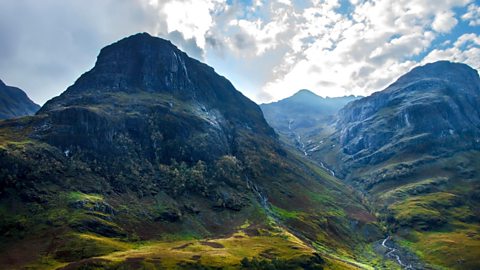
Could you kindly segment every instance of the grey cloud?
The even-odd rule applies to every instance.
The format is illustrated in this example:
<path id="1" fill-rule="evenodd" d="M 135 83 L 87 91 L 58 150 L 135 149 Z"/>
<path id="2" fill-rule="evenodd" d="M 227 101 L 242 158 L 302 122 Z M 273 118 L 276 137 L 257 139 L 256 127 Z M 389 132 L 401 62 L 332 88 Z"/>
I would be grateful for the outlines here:
<path id="1" fill-rule="evenodd" d="M 225 56 L 226 45 L 225 44 L 223 40 L 214 36 L 212 33 L 207 33 L 205 40 L 207 47 L 207 49 L 211 49 L 212 50 L 218 55 L 222 58 L 226 57 Z"/>
<path id="2" fill-rule="evenodd" d="M 308 73 L 313 74 L 311 73 L 316 74 L 322 73 L 321 72 L 322 70 L 320 66 L 316 65 L 313 65 L 308 69 Z"/>
<path id="3" fill-rule="evenodd" d="M 15 1 L 0 1 L 0 78 L 9 83 L 24 89 L 33 100 L 41 104 L 47 100 L 59 94 L 80 75 L 92 67 L 100 49 L 106 45 L 124 37 L 139 32 L 153 32 L 150 26 L 155 25 L 157 15 L 154 10 L 145 9 L 135 1 L 123 0 L 107 0 L 97 1 L 93 0 L 77 1 L 49 0 L 17 0 Z"/>
<path id="4" fill-rule="evenodd" d="M 256 45 L 255 42 L 254 38 L 247 34 L 242 32 L 237 32 L 233 37 L 234 45 L 237 49 L 241 50 L 254 49 Z"/>
<path id="5" fill-rule="evenodd" d="M 185 39 L 182 33 L 178 31 L 174 31 L 162 36 L 169 40 L 174 44 L 184 51 L 188 53 L 190 56 L 199 60 L 204 60 L 204 51 L 198 46 L 195 38 L 187 39 Z"/>
<path id="6" fill-rule="evenodd" d="M 351 79 L 354 81 L 358 81 L 356 80 L 362 81 L 370 75 L 370 74 L 376 69 L 370 66 L 363 66 L 357 71 L 352 74 Z"/>
<path id="7" fill-rule="evenodd" d="M 393 79 L 391 78 L 381 78 L 383 79 L 378 79 L 374 81 L 373 80 L 371 84 L 368 84 L 369 87 L 371 91 L 378 91 L 382 90 L 388 86 L 389 83 L 390 85 L 393 81 Z"/>
<path id="8" fill-rule="evenodd" d="M 336 83 L 328 81 L 322 80 L 320 82 L 319 80 L 316 84 L 317 86 L 322 87 L 330 87 L 336 85 Z"/>
<path id="9" fill-rule="evenodd" d="M 262 102 L 269 102 L 275 98 L 269 93 L 264 91 L 260 91 L 256 96 L 259 101 Z"/>

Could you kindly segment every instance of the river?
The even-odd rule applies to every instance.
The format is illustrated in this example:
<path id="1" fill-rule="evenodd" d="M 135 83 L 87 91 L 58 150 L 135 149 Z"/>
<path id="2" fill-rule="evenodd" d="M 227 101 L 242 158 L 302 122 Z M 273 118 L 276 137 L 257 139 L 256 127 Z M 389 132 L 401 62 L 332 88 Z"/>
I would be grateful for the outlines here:
<path id="1" fill-rule="evenodd" d="M 396 260 L 400 266 L 401 265 L 404 269 L 409 270 L 414 270 L 413 266 L 409 264 L 408 265 L 402 261 L 400 255 L 396 254 L 398 253 L 398 250 L 392 246 L 393 247 L 388 246 L 387 243 L 390 238 L 391 238 L 389 235 L 382 241 L 381 245 L 387 249 L 386 257 L 397 259 Z"/>

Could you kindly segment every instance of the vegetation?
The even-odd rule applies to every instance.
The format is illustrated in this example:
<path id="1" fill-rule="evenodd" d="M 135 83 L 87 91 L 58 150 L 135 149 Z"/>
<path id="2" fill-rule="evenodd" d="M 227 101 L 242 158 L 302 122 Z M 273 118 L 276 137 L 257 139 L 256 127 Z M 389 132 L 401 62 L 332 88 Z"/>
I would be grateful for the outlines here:
<path id="1" fill-rule="evenodd" d="M 422 155 L 417 153 L 429 148 L 428 134 L 423 132 L 398 138 L 393 136 L 391 124 L 405 117 L 395 117 L 402 109 L 382 108 L 367 121 L 375 121 L 372 125 L 351 126 L 341 132 L 330 126 L 333 116 L 309 119 L 323 123 L 318 129 L 311 129 L 298 122 L 302 135 L 311 136 L 312 140 L 303 142 L 294 134 L 295 142 L 282 145 L 256 105 L 236 91 L 230 83 L 207 66 L 189 58 L 170 43 L 140 33 L 103 49 L 97 66 L 85 74 L 63 94 L 45 104 L 36 116 L 0 122 L 0 269 L 324 269 L 399 269 L 398 265 L 381 241 L 387 233 L 396 250 L 413 262 L 419 257 L 430 268 L 478 269 L 479 178 L 480 164 L 477 151 L 438 151 Z M 376 132 L 365 132 L 361 139 L 354 135 L 366 126 L 376 128 Z M 302 154 L 295 153 L 288 145 L 301 145 Z M 361 114 L 346 115 L 342 110 L 343 117 L 355 119 Z M 416 147 L 414 152 L 401 152 L 412 145 Z M 316 162 L 305 159 L 305 153 L 310 154 Z M 335 100 L 331 110 L 336 111 L 339 107 Z M 280 119 L 283 128 L 290 123 Z M 342 176 L 348 185 L 335 177 Z M 453 263 L 450 257 L 460 258 Z"/>

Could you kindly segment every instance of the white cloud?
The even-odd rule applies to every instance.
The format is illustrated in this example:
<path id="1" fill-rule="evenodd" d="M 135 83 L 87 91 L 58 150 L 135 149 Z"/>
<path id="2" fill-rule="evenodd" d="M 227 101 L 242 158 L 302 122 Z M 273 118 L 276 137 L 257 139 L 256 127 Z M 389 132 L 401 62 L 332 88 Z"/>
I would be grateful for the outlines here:
<path id="1" fill-rule="evenodd" d="M 338 96 L 352 93 L 354 94 L 367 95 L 374 91 L 380 90 L 418 63 L 415 59 L 431 48 L 439 34 L 450 32 L 457 23 L 454 11 L 455 7 L 468 5 L 468 0 L 433 1 L 423 0 L 401 0 L 397 1 L 381 0 L 371 1 L 350 1 L 355 4 L 352 14 L 342 14 L 338 12 L 339 1 L 318 2 L 318 4 L 305 10 L 301 16 L 306 20 L 299 28 L 299 32 L 292 38 L 292 52 L 288 53 L 283 66 L 283 72 L 267 83 L 262 90 L 277 99 L 285 97 L 302 88 L 308 88 L 324 96 Z M 474 49 L 465 54 L 465 58 L 473 59 Z M 304 41 L 305 37 L 309 39 L 310 43 Z"/>
<path id="2" fill-rule="evenodd" d="M 347 94 L 365 95 L 383 88 L 412 67 L 423 62 L 446 59 L 467 63 L 478 68 L 479 48 L 477 34 L 464 33 L 456 40 L 441 40 L 457 34 L 454 30 L 460 19 L 474 26 L 480 25 L 480 7 L 472 0 L 352 0 L 348 1 L 332 0 L 255 0 L 251 1 L 203 0 L 102 0 L 93 12 L 90 7 L 94 1 L 80 2 L 45 0 L 40 4 L 33 0 L 0 1 L 0 74 L 7 82 L 38 91 L 29 92 L 39 103 L 61 92 L 82 72 L 91 67 L 100 48 L 124 36 L 143 31 L 169 39 L 192 56 L 206 62 L 232 81 L 236 87 L 249 97 L 260 102 L 275 100 L 289 96 L 299 89 L 307 88 L 325 96 L 339 96 Z M 456 14 L 457 7 L 468 7 L 466 14 Z M 17 16 L 16 10 L 24 10 L 24 16 Z M 29 83 L 22 85 L 21 80 L 27 76 Z"/>
<path id="3" fill-rule="evenodd" d="M 470 26 L 480 26 L 480 6 L 479 6 L 475 4 L 470 4 L 468 7 L 467 13 L 465 13 L 462 17 L 463 20 L 468 21 Z"/>
<path id="4" fill-rule="evenodd" d="M 456 62 L 460 62 L 465 63 L 469 65 L 478 70 L 480 70 L 480 35 L 475 34 L 471 33 L 472 34 L 465 34 L 459 37 L 454 43 L 451 47 L 444 49 L 434 49 L 423 59 L 422 63 L 427 63 L 436 61 L 441 60 L 448 60 Z"/>
<path id="5" fill-rule="evenodd" d="M 450 11 L 446 11 L 438 14 L 435 16 L 435 20 L 433 22 L 432 27 L 435 31 L 443 33 L 447 33 L 451 31 L 451 29 L 457 24 L 458 20 L 454 17 L 454 13 Z"/>
<path id="6" fill-rule="evenodd" d="M 225 1 L 219 0 L 186 0 L 184 1 L 167 1 L 161 10 L 161 14 L 166 16 L 167 30 L 169 32 L 178 31 L 182 33 L 185 38 L 195 38 L 198 44 L 203 49 L 205 45 L 205 34 L 211 27 L 213 23 L 212 12 L 220 8 Z M 158 1 L 154 6 L 159 6 Z M 157 0 L 164 2 L 163 0 Z"/>

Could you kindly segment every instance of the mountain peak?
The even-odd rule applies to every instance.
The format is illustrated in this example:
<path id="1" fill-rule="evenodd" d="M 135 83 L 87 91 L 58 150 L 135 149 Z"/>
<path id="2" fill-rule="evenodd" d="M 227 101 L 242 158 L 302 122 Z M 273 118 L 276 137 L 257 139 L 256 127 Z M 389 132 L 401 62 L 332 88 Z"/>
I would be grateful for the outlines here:
<path id="1" fill-rule="evenodd" d="M 478 78 L 478 73 L 476 70 L 465 64 L 447 61 L 436 61 L 438 62 L 429 63 L 422 66 L 418 66 L 414 68 L 409 72 L 399 78 L 395 84 L 400 84 L 409 83 L 420 80 L 426 80 L 430 79 L 448 81 L 451 83 L 456 84 L 467 85 L 474 81 Z"/>
<path id="2" fill-rule="evenodd" d="M 441 61 L 414 68 L 384 90 L 367 97 L 351 103 L 341 110 L 338 125 L 342 135 L 341 141 L 344 147 L 345 152 L 351 154 L 361 153 L 365 155 L 371 153 L 400 138 L 409 136 L 420 140 L 428 137 L 428 141 L 421 141 L 422 144 L 435 142 L 439 145 L 456 145 L 457 149 L 463 148 L 476 147 L 476 141 L 480 134 L 480 129 L 474 123 L 479 123 L 480 85 L 480 78 L 476 70 L 464 64 Z M 381 129 L 385 126 L 392 126 L 396 127 L 394 131 Z M 405 144 L 415 150 L 414 144 Z M 360 134 L 372 134 L 376 136 L 364 136 Z M 458 140 L 459 136 L 463 136 L 463 140 Z M 382 160 L 377 155 L 376 160 Z"/>
<path id="3" fill-rule="evenodd" d="M 103 48 L 100 53 L 99 58 L 107 52 L 103 51 L 116 50 L 122 50 L 128 48 L 134 49 L 138 49 L 139 47 L 152 46 L 162 47 L 164 50 L 168 49 L 175 50 L 179 51 L 179 49 L 168 40 L 158 37 L 150 35 L 149 33 L 144 32 L 142 33 L 137 33 L 119 40 Z"/>
<path id="4" fill-rule="evenodd" d="M 110 104 L 119 96 L 123 98 L 139 94 L 152 97 L 143 101 L 142 107 L 148 107 L 162 99 L 168 98 L 179 102 L 188 103 L 190 107 L 194 107 L 202 111 L 212 111 L 208 113 L 219 113 L 231 123 L 247 125 L 251 128 L 256 128 L 258 132 L 263 132 L 273 135 L 273 131 L 266 123 L 259 107 L 253 102 L 244 96 L 225 78 L 217 74 L 213 68 L 190 57 L 167 40 L 152 36 L 146 33 L 140 33 L 125 38 L 103 48 L 100 52 L 94 67 L 89 71 L 83 74 L 75 83 L 59 96 L 47 102 L 38 113 L 40 114 L 75 106 L 99 105 L 99 103 Z"/>
<path id="5" fill-rule="evenodd" d="M 148 33 L 139 33 L 120 40 L 102 49 L 98 56 L 94 68 L 81 76 L 67 91 L 67 93 L 77 93 L 81 92 L 101 89 L 102 92 L 134 91 L 163 92 L 182 92 L 182 96 L 191 97 L 195 95 L 195 91 L 198 87 L 193 81 L 192 77 L 199 72 L 199 69 L 213 71 L 213 69 L 191 58 L 185 53 L 181 51 L 174 45 L 170 41 L 149 35 Z"/>
<path id="6" fill-rule="evenodd" d="M 297 96 L 310 96 L 321 97 L 319 96 L 310 90 L 306 89 L 302 89 L 298 91 L 293 95 L 292 96 L 292 97 Z"/>

